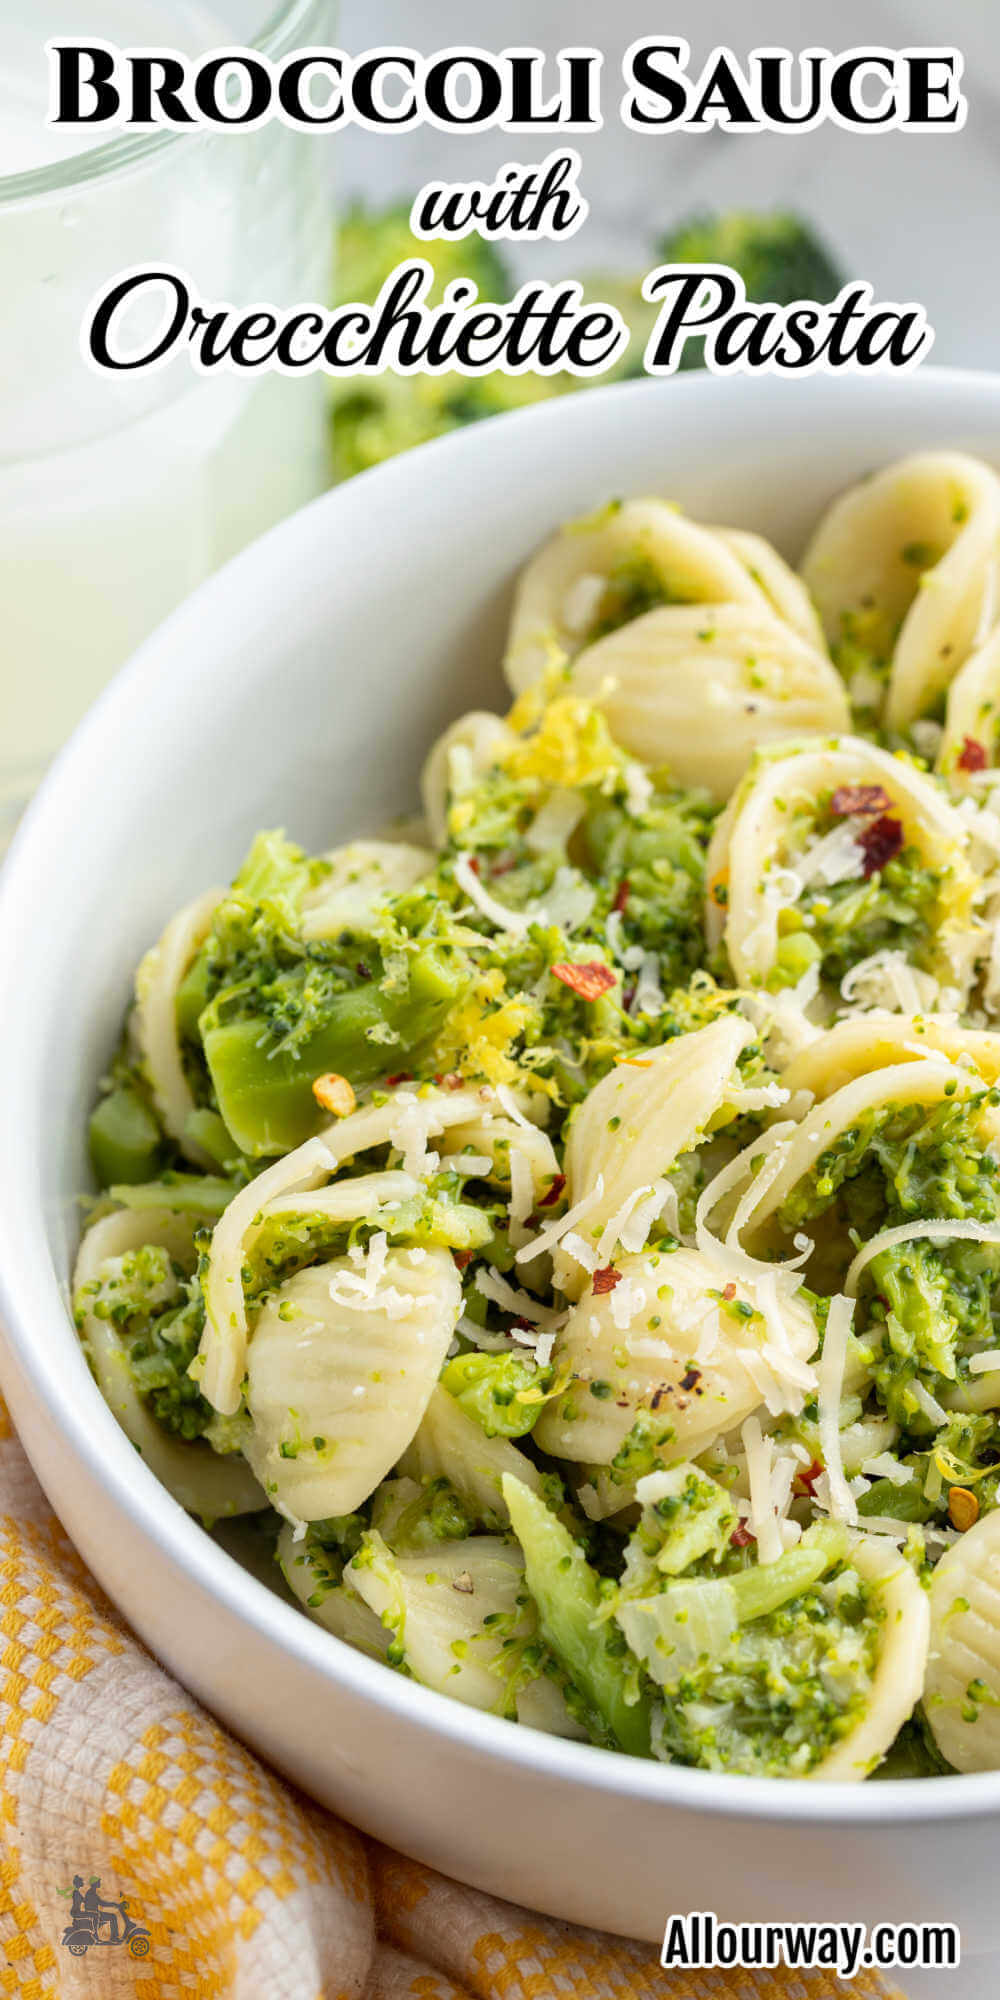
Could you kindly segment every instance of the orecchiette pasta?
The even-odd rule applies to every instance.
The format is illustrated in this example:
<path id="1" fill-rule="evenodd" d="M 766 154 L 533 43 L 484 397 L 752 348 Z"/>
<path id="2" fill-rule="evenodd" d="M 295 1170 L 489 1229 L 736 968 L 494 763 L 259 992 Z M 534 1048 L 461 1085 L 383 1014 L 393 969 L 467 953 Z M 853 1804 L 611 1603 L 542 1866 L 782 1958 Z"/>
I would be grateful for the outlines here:
<path id="1" fill-rule="evenodd" d="M 652 1455 L 657 1464 L 698 1456 L 719 1436 L 740 1425 L 763 1402 L 779 1348 L 781 1370 L 807 1391 L 816 1379 L 807 1367 L 818 1335 L 812 1313 L 794 1297 L 773 1303 L 765 1317 L 753 1278 L 720 1287 L 718 1269 L 695 1249 L 620 1257 L 615 1267 L 619 1280 L 608 1294 L 586 1294 L 575 1306 L 556 1341 L 556 1365 L 573 1380 L 564 1394 L 545 1408 L 534 1429 L 545 1451 L 588 1464 L 610 1466 L 642 1412 L 647 1413 Z"/>
<path id="2" fill-rule="evenodd" d="M 253 1428 L 246 1450 L 250 1462 L 279 1512 L 294 1520 L 316 1520 L 356 1510 L 393 1467 L 417 1431 L 442 1365 L 461 1310 L 461 1284 L 451 1256 L 444 1250 L 378 1250 L 378 1239 L 363 1260 L 339 1259 L 303 1270 L 280 1287 L 258 1313 L 248 1353 L 247 1404 Z"/>
<path id="3" fill-rule="evenodd" d="M 867 1776 L 880 1763 L 910 1715 L 922 1691 L 928 1654 L 930 1615 L 926 1594 L 912 1568 L 899 1552 L 870 1536 L 854 1541 L 850 1554 L 851 1565 L 874 1591 L 883 1623 L 870 1694 L 858 1723 L 810 1773 L 813 1778 L 826 1781 L 856 1780 Z"/>
<path id="4" fill-rule="evenodd" d="M 502 1479 L 507 1473 L 540 1492 L 543 1481 L 537 1467 L 504 1436 L 487 1436 L 480 1424 L 466 1413 L 443 1387 L 434 1388 L 419 1426 L 400 1460 L 400 1471 L 417 1481 L 448 1478 L 472 1516 L 489 1525 L 506 1524 L 508 1516 L 502 1492 Z"/>
<path id="5" fill-rule="evenodd" d="M 329 852 L 324 858 L 329 872 L 303 902 L 302 935 L 308 942 L 334 936 L 345 930 L 364 930 L 381 904 L 394 895 L 404 893 L 434 868 L 434 851 L 402 841 L 354 841 Z"/>
<path id="6" fill-rule="evenodd" d="M 1000 749 L 1000 632 L 994 627 L 982 644 L 967 657 L 948 685 L 944 725 L 937 757 L 937 768 L 958 788 L 968 787 L 981 772 L 996 766 Z"/>
<path id="7" fill-rule="evenodd" d="M 865 941 L 885 936 L 882 954 L 905 957 L 912 938 L 925 971 L 962 998 L 968 986 L 976 943 L 972 907 L 975 879 L 967 859 L 968 829 L 955 808 L 913 763 L 857 738 L 843 738 L 763 760 L 749 773 L 716 825 L 707 856 L 706 930 L 711 942 L 723 944 L 737 982 L 751 986 L 795 986 L 807 980 L 806 1005 L 829 961 L 854 968 L 874 962 Z M 913 877 L 914 895 L 884 893 L 883 871 L 906 853 L 925 874 Z M 838 909 L 834 891 L 845 884 L 855 893 Z"/>
<path id="8" fill-rule="evenodd" d="M 310 1616 L 336 1637 L 377 1659 L 385 1659 L 391 1635 L 377 1615 L 357 1592 L 336 1575 L 326 1550 L 317 1549 L 305 1538 L 297 1540 L 291 1523 L 282 1527 L 277 1544 L 277 1561 L 290 1589 Z"/>
<path id="9" fill-rule="evenodd" d="M 646 1209 L 646 1233 L 670 1196 L 664 1179 L 679 1157 L 696 1143 L 725 1104 L 727 1090 L 739 1088 L 734 1073 L 739 1055 L 753 1035 L 748 1024 L 738 1016 L 726 1015 L 688 1038 L 630 1058 L 608 1073 L 577 1108 L 564 1157 L 570 1201 L 586 1233 L 582 1263 L 579 1239 L 560 1243 L 555 1257 L 558 1284 L 568 1297 L 578 1297 L 587 1280 L 587 1262 L 595 1266 L 612 1254 L 622 1229 L 630 1247 L 643 1247 L 631 1243 L 629 1223 L 635 1231 Z"/>
<path id="10" fill-rule="evenodd" d="M 994 1512 L 974 1523 L 954 1546 L 946 1550 L 935 1569 L 930 1588 L 930 1652 L 923 1699 L 929 1725 L 942 1754 L 958 1771 L 979 1771 L 1000 1768 L 1000 1513 Z"/>
<path id="11" fill-rule="evenodd" d="M 647 612 L 580 652 L 573 665 L 572 686 L 599 705 L 617 741 L 647 764 L 667 766 L 678 783 L 705 787 L 720 804 L 728 798 L 758 749 L 774 741 L 812 733 L 845 731 L 848 726 L 848 704 L 843 682 L 825 652 L 764 605 L 738 601 L 711 606 L 670 604 Z"/>
<path id="12" fill-rule="evenodd" d="M 886 679 L 883 720 L 897 730 L 928 714 L 973 649 L 980 643 L 998 616 L 997 568 L 1000 527 L 1000 480 L 987 466 L 960 453 L 929 452 L 914 455 L 847 492 L 831 507 L 814 536 L 802 565 L 803 578 L 816 603 L 831 647 L 846 639 L 871 661 L 870 676 Z M 876 697 L 860 706 L 878 706 Z"/>
<path id="13" fill-rule="evenodd" d="M 368 1660 L 511 1722 L 698 1769 L 821 1781 L 1000 1767 L 1000 829 L 997 473 L 959 453 L 929 452 L 879 474 L 831 506 L 799 574 L 757 533 L 695 524 L 662 499 L 629 499 L 563 530 L 527 565 L 516 594 L 504 670 L 518 697 L 508 717 L 473 710 L 440 737 L 422 772 L 424 819 L 311 857 L 278 833 L 260 834 L 231 886 L 191 902 L 148 955 L 90 1134 L 101 1199 L 82 1237 L 73 1307 L 97 1385 L 148 1467 L 204 1521 L 260 1510 L 253 1539 L 304 1613 Z"/>
<path id="14" fill-rule="evenodd" d="M 566 526 L 527 566 L 517 588 L 504 664 L 508 681 L 517 694 L 532 686 L 554 659 L 578 653 L 605 630 L 624 622 L 653 602 L 713 605 L 734 602 L 767 608 L 767 598 L 737 554 L 721 539 L 659 500 L 633 500 L 604 509 L 597 517 Z"/>
<path id="15" fill-rule="evenodd" d="M 476 786 L 497 761 L 518 743 L 517 735 L 501 717 L 486 711 L 471 711 L 452 724 L 435 745 L 425 763 L 421 777 L 421 795 L 427 822 L 433 838 L 440 846 L 447 837 L 449 804 L 475 791 Z"/>
<path id="16" fill-rule="evenodd" d="M 404 1662 L 416 1679 L 475 1708 L 512 1713 L 529 1724 L 544 1715 L 543 1726 L 552 1727 L 554 1689 L 539 1702 L 531 1699 L 538 1673 L 518 1687 L 516 1672 L 525 1645 L 533 1639 L 536 1620 L 524 1587 L 524 1560 L 515 1543 L 484 1535 L 450 1544 L 435 1552 L 432 1566 L 425 1555 L 394 1555 L 375 1531 L 344 1574 L 352 1586 L 394 1635 Z M 563 1706 L 559 1734 L 577 1734 Z"/>
<path id="17" fill-rule="evenodd" d="M 812 596 L 800 578 L 765 537 L 748 531 L 716 527 L 712 532 L 735 553 L 780 619 L 794 630 L 812 648 L 825 651 L 825 635 Z"/>
<path id="18" fill-rule="evenodd" d="M 137 1388 L 125 1339 L 116 1325 L 116 1302 L 132 1298 L 145 1317 L 177 1302 L 179 1288 L 172 1264 L 191 1269 L 195 1261 L 191 1223 L 170 1209 L 119 1210 L 92 1224 L 84 1237 L 74 1271 L 73 1292 L 84 1342 L 105 1400 L 144 1462 L 184 1508 L 209 1520 L 252 1511 L 265 1503 L 261 1487 L 239 1450 L 217 1453 L 204 1444 L 184 1441 L 167 1433 L 147 1408 Z M 139 1280 L 128 1269 L 129 1261 L 150 1248 L 166 1253 L 161 1263 Z"/>
<path id="19" fill-rule="evenodd" d="M 763 1186 L 759 1200 L 751 1207 L 744 1224 L 747 1240 L 752 1243 L 767 1222 L 779 1212 L 796 1189 L 814 1172 L 837 1144 L 863 1127 L 864 1121 L 885 1108 L 921 1108 L 928 1110 L 975 1094 L 979 1079 L 955 1065 L 931 1058 L 913 1060 L 863 1074 L 819 1102 L 780 1143 L 780 1165 Z"/>
<path id="20" fill-rule="evenodd" d="M 183 1155 L 196 1166 L 211 1169 L 215 1163 L 189 1132 L 189 1121 L 197 1106 L 186 1072 L 176 1015 L 177 992 L 192 960 L 208 932 L 222 892 L 210 889 L 184 908 L 171 920 L 157 944 L 142 959 L 136 975 L 136 1003 L 132 1030 L 164 1129 L 177 1143 Z"/>

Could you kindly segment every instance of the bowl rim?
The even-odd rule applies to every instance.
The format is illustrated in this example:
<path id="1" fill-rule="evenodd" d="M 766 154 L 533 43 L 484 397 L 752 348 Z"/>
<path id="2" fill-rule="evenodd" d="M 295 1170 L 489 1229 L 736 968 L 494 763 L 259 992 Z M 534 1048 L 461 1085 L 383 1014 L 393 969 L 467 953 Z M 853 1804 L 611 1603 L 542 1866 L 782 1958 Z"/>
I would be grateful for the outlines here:
<path id="1" fill-rule="evenodd" d="M 37 1216 L 38 1203 L 15 1170 L 16 1142 L 0 1149 L 0 1202 L 4 1241 L 0 1272 L 0 1315 L 19 1368 L 69 1448 L 138 1534 L 150 1541 L 227 1612 L 304 1667 L 432 1741 L 443 1738 L 467 1753 L 580 1789 L 712 1816 L 811 1825 L 977 1820 L 1000 1809 L 1000 1771 L 922 1779 L 915 1797 L 913 1779 L 829 1783 L 706 1772 L 637 1758 L 543 1733 L 473 1709 L 404 1677 L 328 1633 L 246 1570 L 173 1500 L 137 1455 L 88 1376 L 90 1395 L 79 1395 L 57 1366 L 61 1338 L 75 1337 L 57 1279 L 22 1253 L 18 1214 Z M 450 462 L 489 452 L 499 433 L 526 433 L 535 450 L 546 430 L 556 438 L 578 401 L 569 396 L 512 411 L 416 448 L 335 487 L 273 528 L 204 582 L 144 641 L 92 705 L 54 761 L 22 821 L 0 873 L 0 1019 L 6 1019 L 5 999 L 16 982 L 16 942 L 43 903 L 42 884 L 85 807 L 88 765 L 114 730 L 116 713 L 160 673 L 164 644 L 213 596 L 221 600 L 244 580 L 259 588 L 268 564 L 279 581 L 284 548 L 293 544 L 305 517 L 342 515 L 348 528 L 369 491 L 384 496 L 446 476 Z M 820 400 L 845 390 L 860 409 L 870 393 L 883 399 L 897 390 L 918 401 L 957 393 L 971 405 L 985 395 L 1000 406 L 1000 372 L 928 367 L 899 379 L 803 377 Z M 757 404 L 796 392 L 794 383 L 690 374 L 670 382 L 668 395 L 695 402 L 753 397 Z M 588 390 L 589 407 L 662 397 L 666 383 L 647 379 Z M 6 1036 L 0 1039 L 0 1103 L 17 1102 L 17 1052 Z M 28 1331 L 42 1321 L 54 1329 L 51 1354 Z"/>

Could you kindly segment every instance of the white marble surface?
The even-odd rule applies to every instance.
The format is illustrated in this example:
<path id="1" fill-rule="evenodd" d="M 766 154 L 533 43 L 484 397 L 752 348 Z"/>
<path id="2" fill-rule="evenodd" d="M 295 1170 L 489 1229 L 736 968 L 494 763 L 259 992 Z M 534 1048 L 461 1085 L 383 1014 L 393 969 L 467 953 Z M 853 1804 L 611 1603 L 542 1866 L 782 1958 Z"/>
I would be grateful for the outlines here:
<path id="1" fill-rule="evenodd" d="M 995 251 L 1000 178 L 1000 44 L 996 0 L 965 0 L 951 8 L 936 0 L 809 0 L 754 0 L 676 0 L 668 9 L 629 0 L 510 0 L 500 11 L 479 0 L 424 0 L 417 11 L 408 0 L 346 0 L 341 17 L 341 43 L 352 52 L 381 43 L 415 46 L 426 52 L 450 46 L 591 45 L 605 50 L 604 131 L 573 140 L 584 156 L 582 183 L 592 211 L 580 234 L 566 244 L 525 249 L 519 261 L 526 271 L 576 274 L 586 269 L 645 269 L 656 234 L 690 212 L 728 205 L 792 205 L 819 225 L 849 275 L 869 279 L 881 297 L 919 300 L 936 328 L 935 361 L 962 366 L 1000 366 L 1000 260 Z M 829 128 L 796 137 L 673 134 L 661 137 L 631 135 L 617 121 L 621 53 L 638 36 L 663 30 L 682 35 L 702 60 L 717 42 L 741 52 L 756 46 L 959 46 L 966 58 L 969 119 L 961 134 L 853 136 Z M 403 197 L 434 176 L 490 178 L 503 160 L 541 158 L 555 141 L 511 140 L 497 134 L 446 136 L 429 129 L 389 139 L 351 132 L 338 147 L 341 188 L 379 197 Z M 995 2000 L 1000 1987 L 1000 1954 L 970 1962 L 955 1973 L 910 1973 L 899 1979 L 912 2000 Z"/>
<path id="2" fill-rule="evenodd" d="M 868 279 L 883 298 L 916 299 L 926 306 L 937 335 L 934 361 L 985 368 L 1000 363 L 1000 260 L 995 253 L 995 217 L 1000 187 L 1000 51 L 995 0 L 965 0 L 951 8 L 936 0 L 755 0 L 677 0 L 667 9 L 635 0 L 509 0 L 501 10 L 468 0 L 344 0 L 340 39 L 350 51 L 393 42 L 430 51 L 451 46 L 595 46 L 605 50 L 604 131 L 574 139 L 584 158 L 582 183 L 592 211 L 580 234 L 563 245 L 526 248 L 520 261 L 533 272 L 648 268 L 651 244 L 666 226 L 693 211 L 725 205 L 793 205 L 819 224 L 849 275 Z M 622 52 L 635 37 L 655 32 L 677 33 L 689 41 L 695 61 L 723 42 L 740 54 L 755 46 L 959 46 L 966 56 L 969 120 L 961 134 L 847 134 L 828 127 L 806 135 L 632 134 L 621 126 L 617 113 Z M 341 186 L 386 196 L 409 195 L 425 180 L 441 174 L 489 179 L 503 160 L 540 158 L 556 143 L 484 134 L 445 135 L 431 129 L 388 137 L 350 132 L 338 146 Z"/>

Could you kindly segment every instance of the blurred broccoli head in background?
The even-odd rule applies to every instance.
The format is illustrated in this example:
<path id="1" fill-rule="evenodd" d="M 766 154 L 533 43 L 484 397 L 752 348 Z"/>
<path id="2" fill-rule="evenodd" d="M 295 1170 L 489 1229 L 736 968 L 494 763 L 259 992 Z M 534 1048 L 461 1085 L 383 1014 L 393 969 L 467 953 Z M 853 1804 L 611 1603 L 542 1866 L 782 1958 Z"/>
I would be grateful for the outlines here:
<path id="1" fill-rule="evenodd" d="M 803 220 L 793 214 L 729 211 L 721 215 L 692 218 L 666 234 L 656 245 L 660 262 L 728 265 L 743 279 L 749 301 L 786 305 L 802 298 L 824 303 L 834 299 L 844 280 L 823 244 Z"/>
<path id="2" fill-rule="evenodd" d="M 384 375 L 360 380 L 346 379 L 333 385 L 332 434 L 335 478 L 344 479 L 411 447 L 477 420 L 592 385 L 574 376 L 511 376 L 495 371 L 478 379 L 451 372 L 440 377 Z M 661 238 L 649 263 L 726 264 L 742 277 L 750 301 L 783 304 L 805 297 L 824 303 L 834 298 L 845 280 L 809 225 L 791 213 L 729 211 L 721 215 L 692 218 Z M 355 202 L 343 217 L 338 233 L 335 303 L 372 302 L 395 266 L 414 257 L 424 257 L 435 273 L 430 300 L 439 301 L 448 282 L 459 277 L 473 280 L 484 300 L 510 298 L 517 282 L 497 248 L 474 235 L 457 241 L 424 241 L 413 236 L 409 226 L 409 204 L 399 203 L 376 213 Z M 642 273 L 631 276 L 596 274 L 581 279 L 586 297 L 616 306 L 632 331 L 628 349 L 613 369 L 596 379 L 601 383 L 641 375 L 644 350 L 659 309 L 642 298 Z M 687 342 L 682 367 L 702 366 L 701 342 Z"/>

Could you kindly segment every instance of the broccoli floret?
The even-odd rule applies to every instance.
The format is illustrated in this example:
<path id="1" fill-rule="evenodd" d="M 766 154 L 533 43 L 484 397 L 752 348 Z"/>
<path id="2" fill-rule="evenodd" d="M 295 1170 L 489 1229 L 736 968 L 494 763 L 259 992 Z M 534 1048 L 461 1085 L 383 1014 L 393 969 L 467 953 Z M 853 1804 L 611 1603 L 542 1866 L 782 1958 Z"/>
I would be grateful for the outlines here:
<path id="1" fill-rule="evenodd" d="M 730 266 L 743 278 L 748 299 L 760 303 L 789 304 L 803 297 L 823 303 L 835 297 L 844 280 L 828 251 L 805 222 L 793 214 L 732 211 L 717 217 L 693 217 L 668 233 L 659 241 L 658 254 L 662 261 L 696 264 L 715 263 Z"/>
<path id="2" fill-rule="evenodd" d="M 715 217 L 708 215 L 689 218 L 661 238 L 656 250 L 660 262 L 729 265 L 743 279 L 748 301 L 788 305 L 801 298 L 824 303 L 834 299 L 845 280 L 827 249 L 801 217 L 786 212 L 764 213 L 734 210 Z M 687 369 L 703 366 L 703 341 L 686 342 L 680 366 Z"/>

